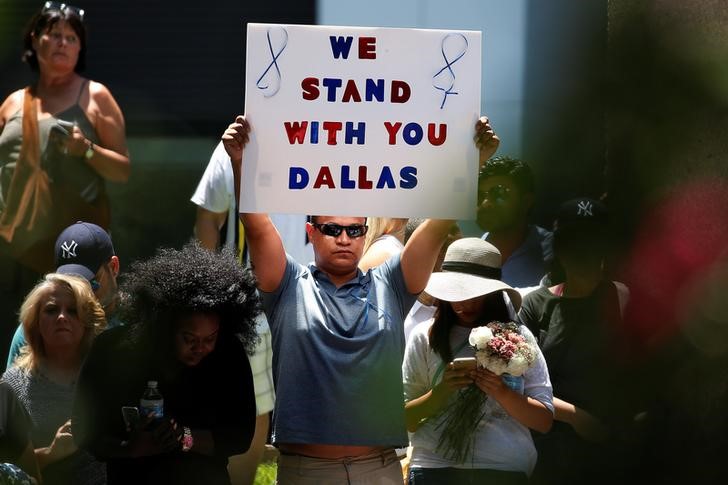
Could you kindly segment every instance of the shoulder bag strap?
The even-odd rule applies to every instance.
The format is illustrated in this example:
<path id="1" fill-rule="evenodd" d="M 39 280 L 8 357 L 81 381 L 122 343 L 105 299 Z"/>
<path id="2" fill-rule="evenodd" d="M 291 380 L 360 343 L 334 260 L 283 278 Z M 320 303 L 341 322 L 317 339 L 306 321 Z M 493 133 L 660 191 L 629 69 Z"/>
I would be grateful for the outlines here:
<path id="1" fill-rule="evenodd" d="M 34 204 L 33 198 L 38 196 L 28 182 L 41 168 L 41 158 L 40 139 L 37 115 L 37 100 L 33 95 L 30 87 L 26 87 L 24 95 L 22 122 L 22 142 L 20 152 L 7 194 L 5 208 L 0 216 L 0 235 L 8 242 L 12 241 L 16 228 L 25 222 L 28 228 L 32 228 L 38 221 L 39 214 L 31 209 Z M 25 213 L 30 210 L 30 214 Z"/>

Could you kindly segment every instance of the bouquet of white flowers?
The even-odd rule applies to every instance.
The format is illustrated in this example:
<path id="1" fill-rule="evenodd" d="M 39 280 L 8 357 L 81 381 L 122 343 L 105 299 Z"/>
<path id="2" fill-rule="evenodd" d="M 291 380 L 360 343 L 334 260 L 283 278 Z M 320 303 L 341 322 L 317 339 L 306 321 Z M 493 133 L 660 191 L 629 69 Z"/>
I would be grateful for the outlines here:
<path id="1" fill-rule="evenodd" d="M 487 369 L 498 375 L 507 374 L 514 376 L 520 376 L 535 362 L 536 352 L 532 343 L 528 342 L 518 331 L 518 326 L 514 323 L 491 322 L 486 326 L 476 328 L 471 331 L 468 342 L 476 349 L 476 358 L 480 367 Z"/>
<path id="2" fill-rule="evenodd" d="M 484 368 L 498 375 L 502 375 L 508 385 L 513 386 L 506 378 L 510 376 L 521 376 L 535 361 L 537 354 L 536 343 L 528 340 L 520 334 L 518 325 L 513 322 L 491 322 L 485 326 L 477 327 L 472 330 L 469 337 L 469 343 L 475 350 L 476 358 L 479 367 Z M 485 415 L 484 404 L 488 396 L 473 383 L 469 386 L 460 390 L 454 402 L 442 411 L 447 415 L 437 426 L 441 431 L 437 448 L 445 457 L 458 463 L 463 463 L 471 452 L 476 425 Z"/>

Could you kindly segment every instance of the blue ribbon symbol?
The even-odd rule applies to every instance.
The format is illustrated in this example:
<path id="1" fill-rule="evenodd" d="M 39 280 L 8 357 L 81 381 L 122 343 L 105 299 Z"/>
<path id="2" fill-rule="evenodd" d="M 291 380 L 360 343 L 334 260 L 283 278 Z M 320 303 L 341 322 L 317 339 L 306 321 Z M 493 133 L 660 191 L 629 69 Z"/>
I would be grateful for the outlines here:
<path id="1" fill-rule="evenodd" d="M 266 35 L 270 54 L 272 59 L 270 63 L 261 75 L 256 82 L 256 87 L 264 92 L 264 97 L 272 97 L 277 93 L 281 85 L 282 76 L 277 61 L 280 56 L 286 48 L 288 40 L 288 34 L 285 28 L 281 27 L 277 27 L 282 33 L 279 50 L 274 53 L 273 43 L 271 37 L 271 32 L 272 28 L 268 30 Z M 271 87 L 271 79 L 264 80 L 269 73 L 275 87 Z"/>
<path id="2" fill-rule="evenodd" d="M 458 93 L 453 90 L 456 78 L 455 73 L 451 67 L 464 56 L 468 48 L 468 43 L 467 39 L 463 34 L 457 33 L 450 33 L 443 38 L 441 45 L 441 51 L 445 64 L 433 77 L 433 87 L 438 90 L 443 92 L 444 94 L 440 109 L 443 109 L 448 95 L 457 95 Z M 449 59 L 446 50 L 456 54 L 452 60 Z M 438 77 L 445 81 L 441 86 L 437 84 Z"/>

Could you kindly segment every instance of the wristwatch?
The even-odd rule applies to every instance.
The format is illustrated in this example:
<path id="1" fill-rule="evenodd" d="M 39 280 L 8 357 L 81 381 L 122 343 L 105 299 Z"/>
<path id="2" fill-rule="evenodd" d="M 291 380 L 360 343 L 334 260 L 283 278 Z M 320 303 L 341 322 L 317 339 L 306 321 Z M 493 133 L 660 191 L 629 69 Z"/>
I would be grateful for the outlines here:
<path id="1" fill-rule="evenodd" d="M 193 447 L 194 443 L 190 427 L 185 426 L 183 429 L 183 434 L 181 442 L 182 446 L 182 452 L 188 452 Z"/>
<path id="2" fill-rule="evenodd" d="M 95 152 L 94 149 L 94 144 L 92 141 L 88 140 L 89 144 L 87 149 L 84 154 L 84 156 L 86 160 L 90 160 L 93 156 Z"/>

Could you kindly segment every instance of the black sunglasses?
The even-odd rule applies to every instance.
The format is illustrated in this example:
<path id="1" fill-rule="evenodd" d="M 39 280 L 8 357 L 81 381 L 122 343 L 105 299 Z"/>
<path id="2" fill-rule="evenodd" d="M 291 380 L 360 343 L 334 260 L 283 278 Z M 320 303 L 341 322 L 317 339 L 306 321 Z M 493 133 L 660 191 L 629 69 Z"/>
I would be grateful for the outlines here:
<path id="1" fill-rule="evenodd" d="M 478 193 L 479 202 L 481 203 L 487 199 L 493 203 L 499 204 L 503 203 L 510 198 L 511 189 L 503 185 L 496 185 L 487 190 L 479 190 Z"/>
<path id="2" fill-rule="evenodd" d="M 83 9 L 73 6 L 58 2 L 46 1 L 40 13 L 44 13 L 50 11 L 58 11 L 64 13 L 64 14 L 69 12 L 78 16 L 80 20 L 83 20 L 84 15 L 85 11 Z"/>
<path id="3" fill-rule="evenodd" d="M 326 223 L 322 224 L 318 223 L 310 223 L 323 234 L 328 236 L 337 237 L 345 230 L 349 238 L 357 238 L 365 235 L 368 229 L 368 226 L 361 224 L 355 224 L 344 226 L 333 223 Z"/>

